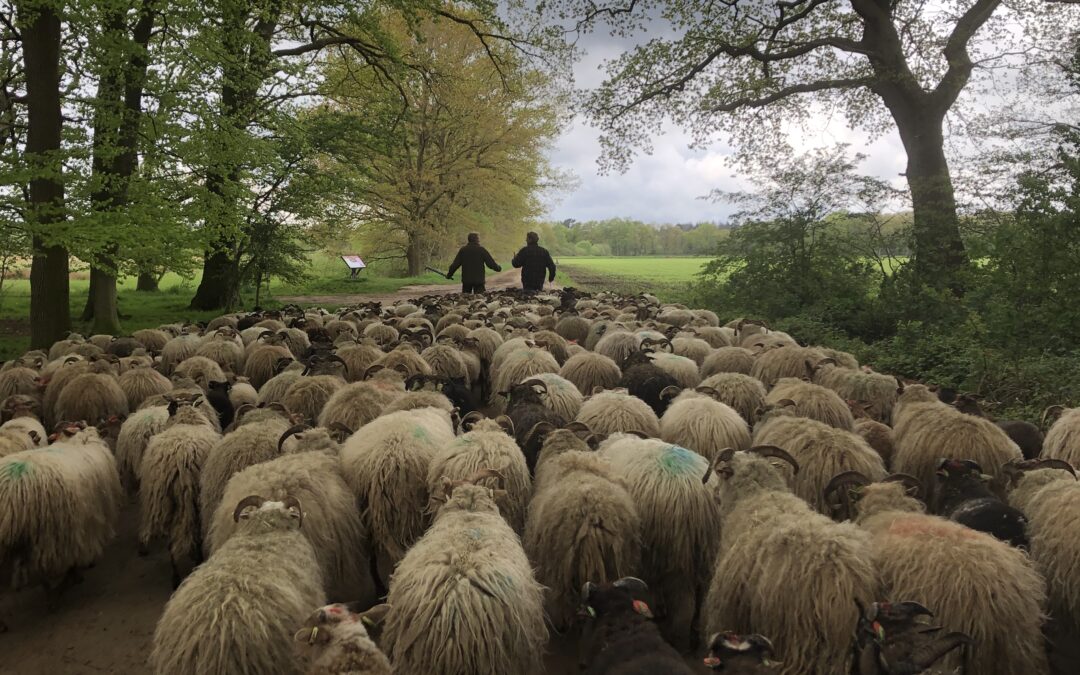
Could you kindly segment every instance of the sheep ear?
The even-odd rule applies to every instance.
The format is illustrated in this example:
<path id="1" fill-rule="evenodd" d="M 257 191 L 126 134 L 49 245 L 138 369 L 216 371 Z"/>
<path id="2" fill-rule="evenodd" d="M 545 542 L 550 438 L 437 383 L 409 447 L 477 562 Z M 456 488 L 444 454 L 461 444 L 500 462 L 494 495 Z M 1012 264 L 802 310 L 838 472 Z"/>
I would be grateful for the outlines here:
<path id="1" fill-rule="evenodd" d="M 593 387 L 592 394 L 593 395 L 601 394 L 605 391 L 604 387 L 598 385 Z"/>
<path id="2" fill-rule="evenodd" d="M 384 622 L 392 608 L 389 604 L 384 603 L 375 606 L 364 612 L 359 613 L 359 618 L 366 628 L 371 629 L 377 628 Z"/>

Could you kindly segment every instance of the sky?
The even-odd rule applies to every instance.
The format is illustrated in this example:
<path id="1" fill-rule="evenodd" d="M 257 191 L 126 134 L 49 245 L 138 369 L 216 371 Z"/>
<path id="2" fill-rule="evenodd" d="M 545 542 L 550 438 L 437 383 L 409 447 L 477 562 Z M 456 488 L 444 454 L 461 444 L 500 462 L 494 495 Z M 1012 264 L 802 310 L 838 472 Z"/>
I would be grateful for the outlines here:
<path id="1" fill-rule="evenodd" d="M 738 170 L 725 162 L 732 152 L 719 136 L 706 148 L 690 149 L 690 136 L 670 123 L 664 125 L 655 139 L 651 156 L 639 153 L 626 173 L 611 172 L 606 175 L 599 174 L 597 160 L 601 152 L 598 131 L 579 115 L 558 139 L 550 156 L 552 166 L 574 174 L 578 181 L 577 187 L 548 202 L 547 220 L 561 221 L 570 218 L 580 221 L 625 217 L 655 224 L 710 221 L 724 222 L 735 209 L 727 203 L 717 203 L 701 198 L 712 190 L 738 191 L 753 187 L 738 177 Z M 789 139 L 796 151 L 842 142 L 851 144 L 851 152 L 862 152 L 869 156 L 861 166 L 862 172 L 889 181 L 897 187 L 907 187 L 899 175 L 904 169 L 906 157 L 896 132 L 871 142 L 863 134 L 849 129 L 842 115 L 817 115 L 811 132 Z M 602 81 L 603 73 L 597 66 L 633 45 L 599 30 L 583 37 L 579 45 L 585 53 L 574 68 L 575 85 L 580 88 L 592 88 Z"/>

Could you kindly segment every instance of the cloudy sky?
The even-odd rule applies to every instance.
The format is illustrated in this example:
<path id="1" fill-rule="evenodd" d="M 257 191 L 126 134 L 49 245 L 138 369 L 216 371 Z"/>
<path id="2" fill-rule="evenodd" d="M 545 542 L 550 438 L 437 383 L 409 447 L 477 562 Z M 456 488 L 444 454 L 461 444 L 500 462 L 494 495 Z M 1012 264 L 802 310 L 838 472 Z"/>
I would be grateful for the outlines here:
<path id="1" fill-rule="evenodd" d="M 733 210 L 728 204 L 711 202 L 700 197 L 717 188 L 729 191 L 745 189 L 749 186 L 738 178 L 737 170 L 725 162 L 732 150 L 719 137 L 706 149 L 691 149 L 689 136 L 673 125 L 665 125 L 656 138 L 652 155 L 639 154 L 627 173 L 600 175 L 597 160 L 600 154 L 599 133 L 579 116 L 557 142 L 551 157 L 555 167 L 573 172 L 579 182 L 577 189 L 562 195 L 560 201 L 550 203 L 547 218 L 553 220 L 575 219 L 580 221 L 628 217 L 656 224 L 681 222 L 724 221 Z M 831 145 L 838 142 L 849 143 L 853 152 L 862 152 L 870 156 L 861 166 L 863 172 L 888 180 L 898 187 L 905 185 L 899 177 L 907 160 L 896 132 L 869 144 L 862 134 L 849 130 L 842 115 L 817 117 L 816 129 L 802 137 L 790 139 L 791 145 L 800 151 L 816 145 Z M 588 88 L 600 84 L 604 74 L 598 68 L 604 60 L 616 56 L 629 45 L 600 31 L 583 37 L 580 43 L 586 55 L 574 67 L 577 87 Z"/>

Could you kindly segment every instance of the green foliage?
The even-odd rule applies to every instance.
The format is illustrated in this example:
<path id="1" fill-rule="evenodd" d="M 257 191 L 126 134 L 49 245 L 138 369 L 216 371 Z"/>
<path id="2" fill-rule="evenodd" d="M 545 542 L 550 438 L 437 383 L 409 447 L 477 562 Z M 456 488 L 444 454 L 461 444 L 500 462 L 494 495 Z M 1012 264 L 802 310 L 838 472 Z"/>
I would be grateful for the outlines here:
<path id="1" fill-rule="evenodd" d="M 627 218 L 614 218 L 599 221 L 550 223 L 541 223 L 538 228 L 542 244 L 555 255 L 603 256 L 697 256 L 710 255 L 715 252 L 717 244 L 730 231 L 725 227 L 712 223 L 653 225 Z"/>

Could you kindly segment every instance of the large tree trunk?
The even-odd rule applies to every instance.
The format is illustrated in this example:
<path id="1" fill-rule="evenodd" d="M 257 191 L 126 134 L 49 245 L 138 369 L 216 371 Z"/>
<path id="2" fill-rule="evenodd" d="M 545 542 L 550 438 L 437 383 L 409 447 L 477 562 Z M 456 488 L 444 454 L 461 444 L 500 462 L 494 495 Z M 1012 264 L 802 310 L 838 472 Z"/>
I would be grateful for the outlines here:
<path id="1" fill-rule="evenodd" d="M 190 304 L 191 309 L 206 311 L 231 308 L 238 295 L 239 261 L 234 258 L 231 247 L 205 255 L 202 279 Z"/>
<path id="2" fill-rule="evenodd" d="M 31 305 L 30 312 L 31 346 L 35 348 L 47 347 L 70 331 L 71 325 L 69 300 L 68 253 L 64 247 L 47 242 L 44 235 L 50 225 L 65 220 L 63 170 L 60 154 L 62 135 L 60 77 L 61 21 L 55 10 L 47 3 L 34 3 L 22 28 L 22 45 L 26 70 L 28 127 L 26 153 L 27 163 L 35 169 L 29 184 L 29 201 L 28 218 L 37 233 L 33 238 L 33 256 L 31 268 Z M 20 19 L 27 9 L 20 7 Z"/>
<path id="3" fill-rule="evenodd" d="M 93 322 L 91 328 L 91 333 L 98 334 L 119 335 L 122 331 L 119 319 L 117 293 L 117 280 L 115 274 L 107 272 L 103 269 L 91 269 L 91 279 L 94 284 L 94 290 L 89 299 L 93 304 Z"/>
<path id="4" fill-rule="evenodd" d="M 411 239 L 406 251 L 407 269 L 408 276 L 415 277 L 422 274 L 427 261 L 421 243 Z"/>
<path id="5" fill-rule="evenodd" d="M 906 174 L 912 200 L 915 270 L 920 280 L 936 288 L 949 289 L 956 293 L 963 293 L 963 269 L 968 265 L 968 258 L 960 232 L 956 201 L 950 172 L 945 154 L 941 119 L 923 119 L 910 123 L 898 125 L 908 158 Z"/>
<path id="6" fill-rule="evenodd" d="M 143 292 L 155 292 L 159 290 L 159 286 L 157 276 L 151 271 L 140 271 L 138 275 L 137 282 L 136 291 Z"/>

